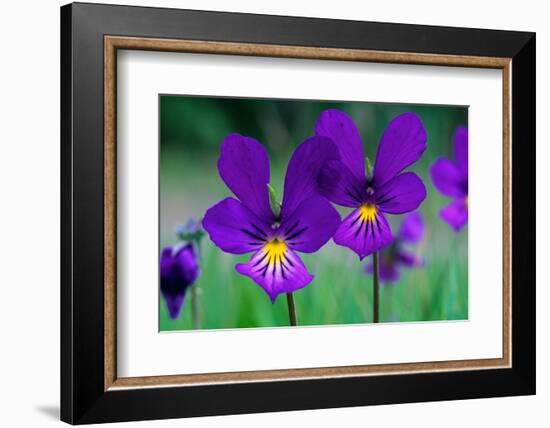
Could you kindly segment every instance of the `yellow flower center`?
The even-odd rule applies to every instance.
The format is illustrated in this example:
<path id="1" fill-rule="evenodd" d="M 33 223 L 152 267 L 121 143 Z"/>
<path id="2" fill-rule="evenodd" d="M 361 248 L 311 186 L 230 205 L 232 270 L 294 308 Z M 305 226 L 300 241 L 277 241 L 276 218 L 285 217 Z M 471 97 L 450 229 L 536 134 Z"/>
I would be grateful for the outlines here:
<path id="1" fill-rule="evenodd" d="M 267 262 L 269 266 L 273 266 L 276 263 L 282 262 L 284 256 L 287 248 L 287 244 L 283 241 L 278 239 L 274 239 L 266 243 L 263 248 L 266 254 Z"/>
<path id="2" fill-rule="evenodd" d="M 374 221 L 376 218 L 377 213 L 377 209 L 375 205 L 367 203 L 362 205 L 359 209 L 359 212 L 360 218 L 362 222 L 369 221 Z"/>

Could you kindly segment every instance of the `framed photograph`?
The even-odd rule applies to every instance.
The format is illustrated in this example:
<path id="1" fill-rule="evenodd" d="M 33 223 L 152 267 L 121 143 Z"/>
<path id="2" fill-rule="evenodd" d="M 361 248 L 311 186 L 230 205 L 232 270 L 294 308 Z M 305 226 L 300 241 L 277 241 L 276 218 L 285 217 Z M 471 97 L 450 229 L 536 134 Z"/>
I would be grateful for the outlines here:
<path id="1" fill-rule="evenodd" d="M 61 373 L 61 419 L 75 424 L 535 394 L 535 34 L 531 33 L 75 3 L 61 8 L 61 190 L 62 194 Z"/>

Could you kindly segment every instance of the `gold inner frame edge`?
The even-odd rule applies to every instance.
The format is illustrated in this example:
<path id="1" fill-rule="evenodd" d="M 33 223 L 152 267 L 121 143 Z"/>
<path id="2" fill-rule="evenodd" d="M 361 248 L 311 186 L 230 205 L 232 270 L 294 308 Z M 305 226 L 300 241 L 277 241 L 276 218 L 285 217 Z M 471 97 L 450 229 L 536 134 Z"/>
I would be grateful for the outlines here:
<path id="1" fill-rule="evenodd" d="M 104 390 L 177 386 L 209 385 L 213 384 L 351 377 L 468 370 L 510 368 L 512 359 L 511 350 L 511 283 L 512 267 L 511 262 L 512 216 L 511 192 L 512 178 L 511 149 L 511 81 L 512 75 L 511 58 L 431 54 L 297 46 L 167 39 L 111 36 L 106 35 L 104 39 Z M 503 350 L 501 358 L 392 364 L 364 365 L 315 368 L 271 370 L 121 378 L 117 377 L 116 337 L 117 333 L 116 314 L 116 190 L 117 186 L 116 153 L 116 127 L 117 49 L 209 54 L 328 60 L 484 68 L 502 69 L 503 87 L 503 291 Z"/>

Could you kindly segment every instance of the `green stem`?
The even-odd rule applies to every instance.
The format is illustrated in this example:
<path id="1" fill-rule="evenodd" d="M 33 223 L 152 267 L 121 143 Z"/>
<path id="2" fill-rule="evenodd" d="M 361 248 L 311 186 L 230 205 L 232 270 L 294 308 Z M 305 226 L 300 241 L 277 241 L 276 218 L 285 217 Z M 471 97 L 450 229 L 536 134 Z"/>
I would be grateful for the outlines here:
<path id="1" fill-rule="evenodd" d="M 373 323 L 379 323 L 379 256 L 378 252 L 374 252 L 373 255 Z"/>
<path id="2" fill-rule="evenodd" d="M 286 294 L 287 298 L 290 325 L 292 326 L 296 326 L 297 324 L 297 317 L 295 304 L 293 294 L 292 292 Z"/>
<path id="3" fill-rule="evenodd" d="M 192 328 L 196 330 L 201 328 L 201 314 L 199 301 L 199 297 L 201 293 L 201 290 L 199 286 L 198 279 L 197 282 L 191 286 L 191 310 L 192 324 Z M 200 244 L 200 239 L 195 241 L 195 249 L 196 249 L 199 262 L 199 265 L 202 266 L 203 257 L 202 256 L 202 250 Z"/>
<path id="4" fill-rule="evenodd" d="M 200 329 L 201 321 L 199 303 L 199 297 L 200 291 L 197 284 L 194 284 L 191 288 L 191 297 L 192 303 L 191 301 L 192 321 L 193 329 Z"/>

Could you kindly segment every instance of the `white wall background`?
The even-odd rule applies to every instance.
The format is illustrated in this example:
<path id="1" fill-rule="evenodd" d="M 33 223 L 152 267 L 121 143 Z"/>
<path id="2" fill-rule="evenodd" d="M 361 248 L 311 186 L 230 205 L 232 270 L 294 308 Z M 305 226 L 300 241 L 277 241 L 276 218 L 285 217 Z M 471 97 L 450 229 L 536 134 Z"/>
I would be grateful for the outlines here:
<path id="1" fill-rule="evenodd" d="M 0 317 L 0 425 L 8 427 L 40 427 L 58 425 L 59 387 L 59 66 L 59 6 L 64 3 L 58 0 L 37 1 L 3 2 L 0 11 L 1 53 L 0 76 Z M 165 0 L 119 1 L 128 4 L 302 16 L 537 31 L 537 143 L 537 253 L 537 284 L 538 396 L 509 398 L 294 412 L 138 423 L 140 426 L 231 427 L 332 426 L 389 427 L 405 425 L 409 428 L 486 426 L 512 427 L 521 426 L 544 426 L 550 420 L 545 405 L 550 404 L 550 331 L 548 310 L 550 274 L 543 268 L 550 256 L 546 241 L 550 236 L 550 226 L 545 220 L 550 206 L 549 195 L 542 183 L 550 183 L 549 129 L 543 125 L 550 112 L 544 100 L 550 90 L 550 34 L 544 2 L 534 0 L 481 2 L 477 0 L 464 0 L 447 4 L 433 0 L 394 0 L 390 2 L 363 2 L 352 0 L 333 2 L 282 0 L 266 2 L 239 0 Z M 135 423 L 124 426 L 139 426 Z"/>

